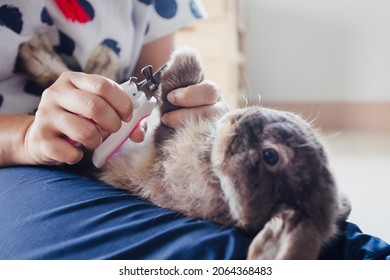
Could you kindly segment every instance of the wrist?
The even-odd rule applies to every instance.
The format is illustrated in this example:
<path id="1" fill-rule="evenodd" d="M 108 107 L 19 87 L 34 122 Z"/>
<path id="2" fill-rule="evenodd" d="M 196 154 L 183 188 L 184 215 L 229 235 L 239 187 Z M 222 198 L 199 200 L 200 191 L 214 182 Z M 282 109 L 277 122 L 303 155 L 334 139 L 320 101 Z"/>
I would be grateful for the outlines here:
<path id="1" fill-rule="evenodd" d="M 34 164 L 34 162 L 30 156 L 26 148 L 26 142 L 28 130 L 34 120 L 34 116 L 28 115 L 3 115 L 0 119 L 0 125 L 1 129 L 0 136 L 0 166 L 12 166 L 19 165 Z"/>

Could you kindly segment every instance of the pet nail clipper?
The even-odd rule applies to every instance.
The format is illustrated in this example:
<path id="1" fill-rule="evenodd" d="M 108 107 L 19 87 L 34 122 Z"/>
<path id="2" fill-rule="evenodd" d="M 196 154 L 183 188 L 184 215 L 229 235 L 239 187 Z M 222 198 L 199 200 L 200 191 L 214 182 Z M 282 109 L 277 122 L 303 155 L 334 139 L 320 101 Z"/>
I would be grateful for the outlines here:
<path id="1" fill-rule="evenodd" d="M 161 72 L 165 69 L 165 65 L 153 74 L 152 66 L 149 65 L 143 68 L 141 72 L 146 79 L 139 83 L 136 83 L 136 78 L 132 77 L 126 82 L 121 85 L 133 102 L 133 119 L 129 122 L 122 122 L 121 128 L 116 132 L 108 136 L 93 153 L 92 161 L 96 168 L 101 168 L 111 157 L 126 141 L 134 130 L 138 127 L 143 119 L 150 115 L 157 102 L 156 98 L 152 95 L 158 90 Z"/>

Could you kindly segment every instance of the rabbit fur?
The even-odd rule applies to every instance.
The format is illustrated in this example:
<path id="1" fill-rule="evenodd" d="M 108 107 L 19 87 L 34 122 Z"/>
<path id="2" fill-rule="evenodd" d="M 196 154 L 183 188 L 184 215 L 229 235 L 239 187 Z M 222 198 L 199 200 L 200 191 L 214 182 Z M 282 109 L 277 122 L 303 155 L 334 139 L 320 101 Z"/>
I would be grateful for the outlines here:
<path id="1" fill-rule="evenodd" d="M 118 188 L 125 189 L 162 207 L 177 211 L 189 217 L 210 220 L 220 224 L 238 227 L 256 236 L 249 247 L 247 259 L 316 259 L 322 247 L 337 234 L 337 223 L 347 219 L 351 209 L 350 201 L 337 189 L 323 145 L 311 125 L 296 114 L 257 106 L 234 108 L 223 107 L 216 116 L 205 118 L 193 115 L 183 121 L 183 125 L 176 130 L 161 124 L 159 116 L 163 113 L 178 109 L 167 101 L 167 94 L 172 90 L 201 82 L 203 78 L 202 62 L 198 53 L 192 49 L 183 49 L 174 53 L 161 76 L 159 94 L 160 108 L 153 113 L 158 118 L 151 118 L 146 139 L 142 144 L 126 143 L 97 175 L 99 179 Z M 41 60 L 30 61 L 29 50 L 38 48 L 43 40 L 29 41 L 20 47 L 18 64 L 34 81 L 43 86 L 49 85 L 64 68 L 59 59 L 52 59 L 54 67 L 47 61 L 47 52 L 54 57 L 58 56 L 48 47 L 44 51 Z M 112 55 L 109 50 L 101 47 L 90 60 L 95 70 L 88 71 L 99 74 L 99 69 L 104 69 L 104 73 L 118 73 L 118 62 L 106 63 Z M 35 73 L 45 72 L 45 78 Z"/>

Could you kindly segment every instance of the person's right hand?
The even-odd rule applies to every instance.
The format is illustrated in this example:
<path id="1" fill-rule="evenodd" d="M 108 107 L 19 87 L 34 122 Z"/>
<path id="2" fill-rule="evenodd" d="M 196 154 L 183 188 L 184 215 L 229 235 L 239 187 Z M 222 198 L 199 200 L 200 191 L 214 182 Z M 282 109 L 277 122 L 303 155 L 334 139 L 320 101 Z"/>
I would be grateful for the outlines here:
<path id="1" fill-rule="evenodd" d="M 75 145 L 74 141 L 91 150 L 96 149 L 100 144 L 103 137 L 110 133 L 116 132 L 121 127 L 121 121 L 130 121 L 132 117 L 133 106 L 131 100 L 119 85 L 113 81 L 101 76 L 75 72 L 64 72 L 57 81 L 43 92 L 42 98 L 34 119 L 29 128 L 24 142 L 25 148 L 33 164 L 55 165 L 65 163 L 74 164 L 81 160 L 83 153 L 80 145 Z M 142 141 L 143 136 L 142 126 L 133 135 L 132 140 Z"/>

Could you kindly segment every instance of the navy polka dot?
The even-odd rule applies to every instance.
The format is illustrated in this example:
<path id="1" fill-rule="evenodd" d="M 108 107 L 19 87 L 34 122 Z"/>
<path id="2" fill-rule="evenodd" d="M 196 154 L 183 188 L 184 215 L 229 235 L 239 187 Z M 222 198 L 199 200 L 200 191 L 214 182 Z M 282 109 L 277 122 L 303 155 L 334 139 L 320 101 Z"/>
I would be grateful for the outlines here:
<path id="1" fill-rule="evenodd" d="M 43 8 L 41 12 L 41 20 L 42 22 L 47 24 L 47 25 L 51 26 L 53 25 L 53 21 L 46 8 Z"/>
<path id="2" fill-rule="evenodd" d="M 138 1 L 144 4 L 149 5 L 152 3 L 152 0 L 140 0 Z"/>
<path id="3" fill-rule="evenodd" d="M 190 9 L 192 13 L 195 18 L 200 19 L 202 18 L 202 14 L 199 8 L 199 7 L 194 0 L 191 0 L 190 3 Z"/>
<path id="4" fill-rule="evenodd" d="M 0 8 L 0 26 L 4 26 L 19 34 L 21 33 L 23 26 L 22 14 L 21 13 L 18 8 L 15 7 L 10 5 L 2 5 Z"/>
<path id="5" fill-rule="evenodd" d="M 90 20 L 93 20 L 94 18 L 94 10 L 92 6 L 88 1 L 84 0 L 78 0 L 79 4 L 83 7 L 84 11 L 87 13 L 90 18 Z"/>
<path id="6" fill-rule="evenodd" d="M 176 0 L 155 0 L 154 7 L 157 13 L 162 17 L 166 19 L 170 19 L 174 17 L 177 13 L 178 8 Z"/>
<path id="7" fill-rule="evenodd" d="M 73 40 L 63 32 L 59 31 L 59 45 L 57 45 L 53 47 L 56 52 L 60 54 L 65 54 L 71 56 L 73 55 L 73 52 L 75 48 L 75 44 Z"/>
<path id="8" fill-rule="evenodd" d="M 112 39 L 105 39 L 101 44 L 106 46 L 113 50 L 115 53 L 119 55 L 121 49 L 120 48 L 118 45 L 118 42 Z"/>
<path id="9" fill-rule="evenodd" d="M 3 102 L 3 97 L 4 96 L 0 95 L 0 108 Z"/>
<path id="10" fill-rule="evenodd" d="M 32 81 L 28 81 L 25 85 L 23 90 L 28 94 L 30 94 L 36 96 L 41 96 L 44 89 L 33 82 Z"/>

